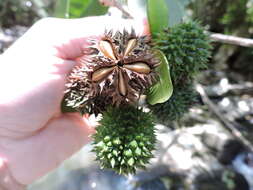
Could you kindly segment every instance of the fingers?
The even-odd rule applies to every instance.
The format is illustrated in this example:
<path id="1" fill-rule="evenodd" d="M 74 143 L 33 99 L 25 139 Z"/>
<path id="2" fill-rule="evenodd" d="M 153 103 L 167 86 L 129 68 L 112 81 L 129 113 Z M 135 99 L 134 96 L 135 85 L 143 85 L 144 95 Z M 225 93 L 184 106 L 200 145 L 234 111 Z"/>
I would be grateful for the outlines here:
<path id="1" fill-rule="evenodd" d="M 46 19 L 38 24 L 41 27 L 34 27 L 34 28 L 44 32 L 45 36 L 52 38 L 50 42 L 54 41 L 56 49 L 58 50 L 57 56 L 66 59 L 75 59 L 83 55 L 83 49 L 88 46 L 87 38 L 95 38 L 100 36 L 104 34 L 105 30 L 122 31 L 125 29 L 130 31 L 133 27 L 138 35 L 148 35 L 149 33 L 148 24 L 146 20 L 140 20 L 126 19 L 116 18 L 108 16 L 98 16 L 96 17 L 89 17 L 78 19 L 60 19 L 52 18 Z M 48 32 L 48 28 L 50 28 L 50 33 Z M 47 29 L 41 29 L 45 27 Z"/>
<path id="2" fill-rule="evenodd" d="M 14 54 L 23 57 L 27 56 L 34 57 L 35 61 L 39 57 L 43 58 L 42 59 L 48 55 L 53 55 L 66 60 L 73 60 L 83 55 L 83 49 L 89 45 L 87 42 L 87 38 L 94 37 L 98 37 L 104 34 L 105 30 L 111 30 L 116 31 L 125 29 L 130 31 L 133 27 L 138 35 L 145 35 L 149 34 L 148 25 L 147 20 L 140 20 L 126 19 L 116 18 L 108 16 L 98 16 L 96 17 L 89 17 L 78 19 L 69 19 L 47 18 L 43 19 L 39 21 L 26 32 L 20 39 L 5 52 L 5 54 Z M 22 47 L 26 47 L 25 49 Z"/>
<path id="3" fill-rule="evenodd" d="M 6 156 L 10 164 L 10 169 L 14 176 L 16 180 L 20 183 L 25 184 L 29 184 L 40 177 L 44 175 L 53 169 L 59 166 L 59 164 L 81 148 L 90 141 L 90 135 L 95 131 L 91 124 L 86 118 L 82 118 L 80 115 L 71 113 L 73 114 L 65 114 L 61 116 L 50 121 L 44 128 L 36 134 L 26 139 L 13 142 L 8 144 Z"/>

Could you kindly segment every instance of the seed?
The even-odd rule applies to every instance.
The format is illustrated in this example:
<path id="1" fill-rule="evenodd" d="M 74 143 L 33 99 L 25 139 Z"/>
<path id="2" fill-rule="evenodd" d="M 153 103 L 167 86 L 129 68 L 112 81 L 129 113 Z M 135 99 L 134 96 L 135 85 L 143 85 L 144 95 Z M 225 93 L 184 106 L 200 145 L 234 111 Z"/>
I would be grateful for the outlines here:
<path id="1" fill-rule="evenodd" d="M 113 49 L 111 43 L 107 41 L 102 40 L 102 41 L 99 42 L 99 47 L 101 52 L 108 58 L 116 60 L 116 57 L 115 57 Z"/>
<path id="2" fill-rule="evenodd" d="M 121 71 L 119 73 L 119 84 L 118 82 L 119 86 L 119 91 L 122 96 L 125 96 L 127 94 L 127 90 L 125 84 L 123 75 Z"/>
<path id="3" fill-rule="evenodd" d="M 111 72 L 112 70 L 113 72 L 114 67 L 110 67 L 108 68 L 103 68 L 95 71 L 92 75 L 92 81 L 95 81 L 96 82 L 104 78 L 110 74 Z"/>
<path id="4" fill-rule="evenodd" d="M 150 68 L 147 64 L 140 62 L 135 62 L 137 63 L 123 65 L 124 68 L 137 72 L 142 74 L 146 74 L 150 73 L 151 69 Z"/>
<path id="5" fill-rule="evenodd" d="M 128 55 L 136 45 L 137 41 L 136 39 L 133 39 L 129 40 L 124 53 L 124 56 Z"/>

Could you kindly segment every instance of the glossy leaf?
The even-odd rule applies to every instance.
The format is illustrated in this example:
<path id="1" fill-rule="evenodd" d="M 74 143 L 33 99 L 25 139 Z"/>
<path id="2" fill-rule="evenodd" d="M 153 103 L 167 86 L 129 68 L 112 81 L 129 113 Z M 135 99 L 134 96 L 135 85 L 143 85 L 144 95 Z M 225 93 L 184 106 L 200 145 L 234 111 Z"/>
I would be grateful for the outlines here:
<path id="1" fill-rule="evenodd" d="M 169 21 L 169 11 L 165 0 L 148 0 L 147 3 L 147 7 L 148 19 L 152 35 L 161 31 L 165 28 L 168 27 Z"/>
<path id="2" fill-rule="evenodd" d="M 102 15 L 106 13 L 108 9 L 108 7 L 102 6 L 99 2 L 99 0 L 57 0 L 56 5 L 55 14 L 53 14 L 57 17 L 62 18 L 78 18 L 88 16 L 95 16 Z"/>
<path id="3" fill-rule="evenodd" d="M 108 7 L 103 6 L 100 4 L 98 0 L 91 0 L 87 7 L 83 12 L 81 15 L 81 17 L 91 16 L 95 16 L 102 15 L 106 13 L 108 9 Z"/>
<path id="4" fill-rule="evenodd" d="M 170 74 L 169 64 L 165 55 L 164 54 L 164 53 L 159 50 L 155 50 L 156 55 L 160 58 L 161 62 L 159 66 L 156 70 L 158 72 L 159 76 L 159 81 L 153 86 L 149 89 L 147 96 L 147 100 L 149 104 L 154 105 L 158 103 L 163 103 L 167 101 L 171 96 L 173 91 L 173 87 L 171 79 Z"/>
<path id="5" fill-rule="evenodd" d="M 92 0 L 71 0 L 70 9 L 70 18 L 80 18 L 82 14 L 86 11 L 87 11 L 87 9 Z"/>

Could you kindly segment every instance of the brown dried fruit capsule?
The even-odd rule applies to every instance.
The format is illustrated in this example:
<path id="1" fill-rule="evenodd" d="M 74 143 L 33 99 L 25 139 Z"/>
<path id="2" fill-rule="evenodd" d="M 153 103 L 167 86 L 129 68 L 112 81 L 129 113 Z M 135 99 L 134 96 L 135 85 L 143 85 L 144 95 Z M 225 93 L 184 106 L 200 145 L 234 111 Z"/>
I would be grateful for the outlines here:
<path id="1" fill-rule="evenodd" d="M 75 108 L 80 110 L 84 113 L 86 110 L 90 113 L 97 113 L 105 111 L 106 107 L 110 105 L 118 106 L 123 104 L 136 103 L 144 92 L 155 83 L 158 78 L 154 68 L 159 65 L 160 60 L 156 59 L 148 44 L 148 38 L 144 36 L 137 36 L 134 31 L 130 33 L 126 31 L 113 33 L 112 31 L 108 31 L 101 39 L 90 39 L 90 48 L 87 48 L 84 52 L 85 55 L 80 59 L 82 65 L 76 68 L 69 78 L 69 82 L 67 85 L 67 94 L 66 94 L 68 103 Z M 90 52 L 90 57 L 86 52 Z"/>

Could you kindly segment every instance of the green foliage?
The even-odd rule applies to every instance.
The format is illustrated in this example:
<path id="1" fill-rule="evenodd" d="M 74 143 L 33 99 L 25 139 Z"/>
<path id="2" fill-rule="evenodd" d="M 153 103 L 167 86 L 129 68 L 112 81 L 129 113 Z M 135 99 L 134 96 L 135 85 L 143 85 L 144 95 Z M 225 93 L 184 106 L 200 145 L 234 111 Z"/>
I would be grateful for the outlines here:
<path id="1" fill-rule="evenodd" d="M 55 12 L 55 16 L 57 17 L 66 18 L 78 18 L 88 16 L 93 16 L 102 15 L 106 13 L 108 9 L 108 8 L 101 5 L 98 0 L 58 0 L 56 4 Z"/>
<path id="2" fill-rule="evenodd" d="M 237 28 L 242 22 L 246 22 L 247 12 L 247 4 L 248 0 L 241 0 L 233 3 L 229 3 L 227 7 L 226 6 L 226 11 L 222 18 L 221 16 L 220 22 L 225 26 L 226 26 L 226 32 L 230 33 L 233 29 L 233 28 Z"/>
<path id="3" fill-rule="evenodd" d="M 184 114 L 188 112 L 190 107 L 196 103 L 197 99 L 197 94 L 193 87 L 194 86 L 190 83 L 182 87 L 178 86 L 175 88 L 171 97 L 168 101 L 162 104 L 157 104 L 149 107 L 152 111 L 152 112 L 156 117 L 158 122 L 160 122 L 164 124 L 168 124 L 173 121 L 175 120 L 179 120 Z"/>
<path id="4" fill-rule="evenodd" d="M 151 31 L 151 34 L 154 35 L 159 32 L 161 32 L 165 27 L 166 29 L 169 25 L 171 27 L 182 22 L 183 17 L 185 14 L 185 6 L 189 4 L 190 0 L 147 0 L 147 13 Z"/>
<path id="5" fill-rule="evenodd" d="M 253 38 L 253 1 L 251 0 L 229 1 L 231 0 L 194 0 L 190 7 L 193 9 L 193 14 L 194 18 L 200 20 L 203 25 L 207 26 L 209 31 L 213 32 L 222 33 L 249 38 Z M 213 56 L 215 64 L 212 66 L 214 67 L 222 64 L 227 63 L 226 68 L 242 75 L 245 80 L 251 81 L 253 77 L 252 72 L 253 67 L 252 64 L 252 53 L 250 53 L 251 49 L 238 46 L 228 46 L 225 44 L 219 43 L 215 43 L 214 56 Z"/>
<path id="6" fill-rule="evenodd" d="M 151 32 L 153 34 L 155 34 L 161 31 L 165 28 L 168 27 L 169 21 L 169 15 L 168 8 L 166 4 L 165 0 L 148 0 L 147 3 L 147 8 L 148 18 L 150 26 Z"/>
<path id="7" fill-rule="evenodd" d="M 171 70 L 171 76 L 174 87 L 182 86 L 182 83 L 187 83 L 192 80 L 197 73 L 202 69 L 206 68 L 206 64 L 210 56 L 210 51 L 211 47 L 209 43 L 210 42 L 207 34 L 205 34 L 203 28 L 196 22 L 190 22 L 186 23 L 183 23 L 170 28 L 168 28 L 161 32 L 154 40 L 154 46 L 164 52 L 170 64 Z"/>
<path id="8" fill-rule="evenodd" d="M 170 74 L 169 64 L 166 57 L 165 56 L 162 51 L 156 50 L 155 52 L 161 61 L 159 67 L 156 68 L 156 70 L 159 74 L 159 80 L 155 85 L 150 88 L 148 93 L 147 96 L 147 100 L 149 104 L 154 105 L 154 104 L 166 102 L 171 96 L 173 91 L 173 86 L 171 81 Z"/>
<path id="9" fill-rule="evenodd" d="M 47 16 L 45 10 L 39 10 L 43 8 L 41 8 L 37 6 L 39 0 L 33 0 L 28 3 L 30 4 L 25 3 L 29 1 L 19 0 L 1 0 L 0 3 L 0 26 L 3 27 L 10 27 L 16 25 L 30 26 L 31 25 L 38 19 L 42 16 Z M 43 11 L 43 15 L 42 14 Z"/>
<path id="10" fill-rule="evenodd" d="M 231 2 L 230 0 L 215 0 L 217 1 L 209 0 L 194 0 L 190 7 L 193 9 L 193 17 L 201 21 L 203 24 L 208 26 L 212 32 L 217 32 L 222 33 L 226 32 L 228 33 L 232 33 L 236 32 L 238 36 L 238 31 L 242 30 L 244 32 L 250 32 L 246 29 L 252 26 L 253 6 L 253 0 L 245 0 L 235 1 Z"/>
<path id="11" fill-rule="evenodd" d="M 225 170 L 222 174 L 222 182 L 224 182 L 229 190 L 231 190 L 235 189 L 236 185 L 234 179 L 235 181 L 235 173 L 233 171 L 229 170 Z"/>
<path id="12" fill-rule="evenodd" d="M 127 106 L 125 107 L 114 108 L 110 108 L 103 114 L 103 118 L 100 122 L 100 125 L 96 128 L 97 132 L 93 137 L 94 139 L 94 146 L 93 151 L 97 154 L 97 159 L 100 163 L 102 168 L 107 168 L 112 169 L 120 174 L 124 174 L 135 173 L 137 168 L 145 168 L 145 166 L 153 156 L 151 152 L 154 148 L 155 144 L 155 135 L 153 118 L 150 113 L 146 113 L 141 110 L 131 106 Z"/>
<path id="13" fill-rule="evenodd" d="M 108 7 L 102 6 L 99 2 L 98 0 L 90 0 L 90 2 L 87 7 L 82 13 L 80 16 L 82 17 L 89 16 L 95 16 L 102 15 L 106 13 L 108 9 Z"/>

